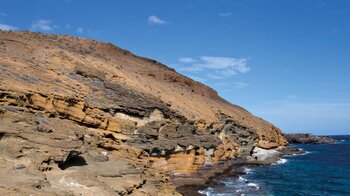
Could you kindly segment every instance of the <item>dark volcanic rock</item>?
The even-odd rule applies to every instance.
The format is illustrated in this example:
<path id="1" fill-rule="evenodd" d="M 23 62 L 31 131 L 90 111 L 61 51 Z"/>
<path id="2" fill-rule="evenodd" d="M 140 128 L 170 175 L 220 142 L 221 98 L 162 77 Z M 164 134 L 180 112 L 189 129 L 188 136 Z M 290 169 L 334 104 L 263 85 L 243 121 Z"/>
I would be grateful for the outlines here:
<path id="1" fill-rule="evenodd" d="M 284 135 L 287 140 L 290 144 L 331 144 L 336 143 L 336 140 L 328 136 L 318 136 L 307 133 L 298 133 L 296 134 L 286 134 Z"/>

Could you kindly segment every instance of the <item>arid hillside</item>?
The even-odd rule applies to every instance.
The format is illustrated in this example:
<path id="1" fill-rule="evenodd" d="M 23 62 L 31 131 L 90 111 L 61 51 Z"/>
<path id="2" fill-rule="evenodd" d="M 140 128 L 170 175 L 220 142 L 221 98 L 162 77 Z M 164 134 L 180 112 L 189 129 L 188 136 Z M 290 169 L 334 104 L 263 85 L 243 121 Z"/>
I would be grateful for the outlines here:
<path id="1" fill-rule="evenodd" d="M 154 60 L 140 57 L 113 45 L 92 40 L 61 35 L 49 35 L 27 32 L 0 31 L 0 150 L 1 176 L 10 176 L 0 181 L 0 193 L 51 194 L 84 194 L 103 193 L 103 195 L 126 194 L 176 194 L 175 188 L 189 184 L 188 176 L 199 171 L 201 167 L 218 163 L 236 158 L 250 155 L 254 147 L 266 149 L 276 148 L 287 144 L 279 129 L 260 118 L 256 117 L 241 107 L 232 104 L 219 97 L 216 91 L 204 85 L 179 74 L 174 70 Z M 19 173 L 22 177 L 10 175 L 13 171 Z M 199 176 L 197 181 L 202 182 Z"/>

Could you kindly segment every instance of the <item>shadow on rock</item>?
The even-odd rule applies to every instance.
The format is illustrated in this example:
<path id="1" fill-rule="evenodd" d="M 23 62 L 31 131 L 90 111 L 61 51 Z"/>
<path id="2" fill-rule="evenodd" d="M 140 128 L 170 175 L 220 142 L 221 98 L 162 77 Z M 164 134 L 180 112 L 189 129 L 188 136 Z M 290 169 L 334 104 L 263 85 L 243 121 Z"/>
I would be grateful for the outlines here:
<path id="1" fill-rule="evenodd" d="M 85 159 L 81 156 L 80 157 L 80 152 L 75 151 L 71 151 L 73 152 L 70 152 L 66 159 L 63 163 L 59 164 L 58 165 L 59 168 L 63 170 L 64 170 L 70 167 L 75 166 L 82 166 L 87 165 L 87 163 Z"/>

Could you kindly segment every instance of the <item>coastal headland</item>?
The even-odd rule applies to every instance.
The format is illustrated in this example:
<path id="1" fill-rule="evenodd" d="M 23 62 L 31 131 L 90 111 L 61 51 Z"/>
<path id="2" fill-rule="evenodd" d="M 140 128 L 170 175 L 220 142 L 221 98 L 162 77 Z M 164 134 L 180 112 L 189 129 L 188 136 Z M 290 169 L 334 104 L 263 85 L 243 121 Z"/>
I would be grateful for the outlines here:
<path id="1" fill-rule="evenodd" d="M 202 185 L 212 182 L 210 179 L 227 171 L 237 164 L 270 164 L 284 154 L 296 152 L 285 147 L 288 143 L 279 128 L 218 96 L 217 92 L 209 87 L 179 74 L 174 70 L 154 60 L 137 56 L 128 51 L 110 44 L 82 38 L 26 32 L 0 31 L 0 176 L 0 194 L 39 195 L 124 195 L 128 194 L 143 195 L 173 195 L 186 194 L 181 187 Z"/>

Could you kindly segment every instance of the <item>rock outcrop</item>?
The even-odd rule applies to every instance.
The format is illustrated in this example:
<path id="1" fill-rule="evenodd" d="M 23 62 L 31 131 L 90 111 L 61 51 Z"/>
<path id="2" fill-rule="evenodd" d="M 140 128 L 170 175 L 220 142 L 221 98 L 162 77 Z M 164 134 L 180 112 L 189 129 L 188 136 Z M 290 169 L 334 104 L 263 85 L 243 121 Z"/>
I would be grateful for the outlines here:
<path id="1" fill-rule="evenodd" d="M 211 176 L 223 171 L 230 160 L 250 156 L 255 149 L 272 150 L 288 144 L 278 128 L 243 109 L 220 98 L 214 90 L 179 74 L 159 62 L 136 56 L 111 44 L 98 42 L 91 40 L 60 35 L 45 35 L 40 33 L 0 31 L 0 161 L 1 169 L 0 194 L 39 195 L 123 195 L 127 194 L 146 195 L 161 195 L 178 194 L 175 187 L 204 183 Z"/>
<path id="2" fill-rule="evenodd" d="M 336 140 L 331 137 L 327 136 L 318 136 L 307 133 L 296 133 L 294 134 L 284 134 L 285 137 L 290 144 L 333 144 L 337 142 Z"/>

